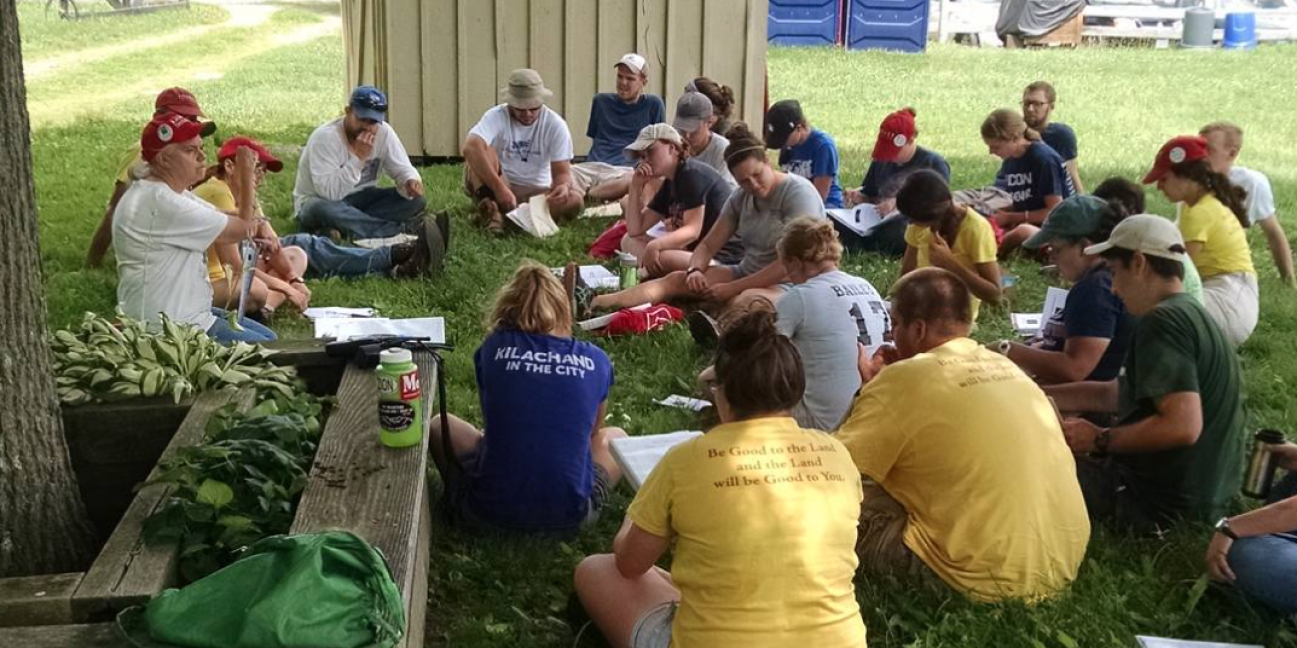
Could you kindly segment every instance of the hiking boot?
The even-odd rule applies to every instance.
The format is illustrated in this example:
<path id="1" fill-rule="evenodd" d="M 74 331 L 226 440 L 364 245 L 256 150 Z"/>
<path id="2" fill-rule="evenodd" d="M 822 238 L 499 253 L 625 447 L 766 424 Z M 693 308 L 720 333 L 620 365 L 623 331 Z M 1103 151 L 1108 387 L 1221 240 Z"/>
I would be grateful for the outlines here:
<path id="1" fill-rule="evenodd" d="M 434 214 L 434 220 L 437 227 L 440 232 L 444 250 L 448 254 L 450 250 L 450 214 L 446 211 L 441 211 Z"/>
<path id="2" fill-rule="evenodd" d="M 390 246 L 390 258 L 392 267 L 398 266 L 406 262 L 414 254 L 416 247 L 415 243 L 399 243 L 394 245 Z"/>
<path id="3" fill-rule="evenodd" d="M 477 204 L 478 222 L 489 234 L 500 235 L 504 233 L 504 226 L 503 217 L 496 202 L 493 199 L 487 198 L 482 200 Z"/>
<path id="4" fill-rule="evenodd" d="M 584 281 L 580 274 L 580 267 L 574 262 L 570 262 L 565 266 L 562 278 L 563 287 L 572 307 L 572 313 L 575 320 L 582 320 L 590 318 L 594 313 L 593 300 L 596 295 L 594 290 Z"/>
<path id="5" fill-rule="evenodd" d="M 435 275 L 440 273 L 444 265 L 445 253 L 445 248 L 440 229 L 433 218 L 425 218 L 417 241 L 411 244 L 412 250 L 404 261 L 393 266 L 393 276 L 397 278 L 411 278 L 423 275 Z"/>
<path id="6" fill-rule="evenodd" d="M 698 345 L 705 348 L 711 348 L 717 345 L 719 338 L 719 328 L 716 320 L 702 310 L 697 310 L 692 312 L 687 316 L 686 320 L 693 338 Z"/>

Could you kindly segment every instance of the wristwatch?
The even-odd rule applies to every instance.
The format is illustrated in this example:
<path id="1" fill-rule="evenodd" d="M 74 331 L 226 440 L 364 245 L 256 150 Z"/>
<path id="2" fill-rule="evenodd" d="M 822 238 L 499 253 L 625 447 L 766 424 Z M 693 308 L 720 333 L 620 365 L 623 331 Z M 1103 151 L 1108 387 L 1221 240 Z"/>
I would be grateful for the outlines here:
<path id="1" fill-rule="evenodd" d="M 695 267 L 688 267 L 686 271 L 686 277 L 696 272 L 702 272 L 702 269 Z"/>
<path id="2" fill-rule="evenodd" d="M 996 351 L 1007 358 L 1012 347 L 1012 342 L 1006 339 L 1001 339 L 996 346 Z"/>
<path id="3" fill-rule="evenodd" d="M 1239 536 L 1234 532 L 1230 526 L 1228 517 L 1223 517 L 1215 524 L 1214 528 L 1215 532 L 1220 533 L 1233 540 L 1239 540 Z"/>

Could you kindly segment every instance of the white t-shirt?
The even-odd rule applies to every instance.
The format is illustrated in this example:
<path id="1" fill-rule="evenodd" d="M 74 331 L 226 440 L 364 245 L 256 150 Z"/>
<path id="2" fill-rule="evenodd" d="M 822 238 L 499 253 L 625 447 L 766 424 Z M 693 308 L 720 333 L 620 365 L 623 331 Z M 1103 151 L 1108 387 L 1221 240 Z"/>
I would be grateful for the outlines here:
<path id="1" fill-rule="evenodd" d="M 177 193 L 164 183 L 152 178 L 133 182 L 118 204 L 113 217 L 113 242 L 116 253 L 119 278 L 118 305 L 127 316 L 148 322 L 153 329 L 161 325 L 158 313 L 166 313 L 174 322 L 191 324 L 206 332 L 215 320 L 211 312 L 212 292 L 206 261 L 206 251 L 227 225 L 229 217 L 188 191 Z"/>
<path id="2" fill-rule="evenodd" d="M 718 134 L 712 133 L 708 146 L 699 154 L 695 158 L 716 170 L 731 187 L 737 187 L 737 183 L 732 176 L 725 161 L 725 151 L 729 144 L 729 140 Z"/>
<path id="3" fill-rule="evenodd" d="M 469 133 L 484 140 L 496 151 L 504 177 L 510 184 L 523 186 L 548 188 L 552 186 L 551 162 L 570 161 L 574 155 L 570 132 L 564 119 L 548 107 L 543 107 L 537 121 L 529 126 L 523 126 L 510 117 L 506 105 L 502 104 L 486 111 Z"/>
<path id="4" fill-rule="evenodd" d="M 306 200 L 317 197 L 330 201 L 339 201 L 351 194 L 377 184 L 380 171 L 384 171 L 400 185 L 419 176 L 394 129 L 386 122 L 380 123 L 375 138 L 373 150 L 368 160 L 362 162 L 348 147 L 342 123 L 345 118 L 338 118 L 319 127 L 313 132 L 301 154 L 293 193 L 295 210 L 299 212 Z"/>
<path id="5" fill-rule="evenodd" d="M 1233 166 L 1228 174 L 1231 183 L 1246 190 L 1247 194 L 1246 207 L 1249 223 L 1254 224 L 1274 216 L 1276 211 L 1274 198 L 1271 184 L 1265 175 L 1255 170 L 1237 166 Z"/>

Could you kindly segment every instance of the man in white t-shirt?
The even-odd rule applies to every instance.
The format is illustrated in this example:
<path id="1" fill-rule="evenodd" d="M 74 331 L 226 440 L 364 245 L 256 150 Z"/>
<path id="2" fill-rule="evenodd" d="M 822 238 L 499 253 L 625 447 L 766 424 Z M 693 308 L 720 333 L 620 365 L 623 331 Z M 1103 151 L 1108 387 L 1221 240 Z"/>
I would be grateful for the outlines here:
<path id="1" fill-rule="evenodd" d="M 1234 165 L 1243 143 L 1243 133 L 1240 127 L 1230 122 L 1220 121 L 1206 125 L 1199 132 L 1207 141 L 1209 162 L 1213 170 L 1227 175 L 1233 184 L 1242 188 L 1247 192 L 1246 207 L 1250 223 L 1259 226 L 1265 236 L 1276 267 L 1282 279 L 1291 286 L 1297 287 L 1297 279 L 1294 275 L 1294 266 L 1292 250 L 1281 223 L 1277 217 L 1273 192 L 1268 178 L 1258 171 Z"/>
<path id="2" fill-rule="evenodd" d="M 302 229 L 309 232 L 333 230 L 356 239 L 381 239 L 416 230 L 425 206 L 423 185 L 394 129 L 386 121 L 387 97 L 373 86 L 359 86 L 353 91 L 344 116 L 317 127 L 301 153 L 294 191 L 295 218 Z M 380 170 L 395 179 L 396 188 L 377 188 Z"/>
<path id="3" fill-rule="evenodd" d="M 156 116 L 141 133 L 142 176 L 130 185 L 114 211 L 113 236 L 118 268 L 118 306 L 125 315 L 148 322 L 151 328 L 159 328 L 163 313 L 174 323 L 196 326 L 220 342 L 246 341 L 254 343 L 275 340 L 275 333 L 247 319 L 231 325 L 222 309 L 212 308 L 212 291 L 206 261 L 206 250 L 214 243 L 238 243 L 250 235 L 256 228 L 253 173 L 257 163 L 256 153 L 242 146 L 235 155 L 235 173 L 239 176 L 238 217 L 228 216 L 187 190 L 201 181 L 206 173 L 206 158 L 200 137 L 203 126 L 175 112 Z"/>
<path id="4" fill-rule="evenodd" d="M 584 195 L 574 183 L 571 161 L 573 154 L 571 136 L 566 122 L 559 114 L 544 105 L 551 94 L 536 71 L 527 68 L 511 72 L 508 83 L 500 92 L 501 104 L 487 110 L 465 139 L 462 151 L 464 159 L 464 190 L 476 203 L 481 222 L 490 232 L 503 232 L 503 215 L 537 195 L 546 194 L 550 213 L 559 218 L 573 216 L 583 207 Z"/>
<path id="5" fill-rule="evenodd" d="M 690 91 L 682 95 L 677 102 L 673 125 L 682 135 L 685 141 L 689 146 L 692 157 L 715 169 L 732 188 L 737 186 L 726 163 L 724 154 L 730 140 L 711 131 L 718 118 L 714 113 L 714 107 L 710 100 L 702 93 Z"/>

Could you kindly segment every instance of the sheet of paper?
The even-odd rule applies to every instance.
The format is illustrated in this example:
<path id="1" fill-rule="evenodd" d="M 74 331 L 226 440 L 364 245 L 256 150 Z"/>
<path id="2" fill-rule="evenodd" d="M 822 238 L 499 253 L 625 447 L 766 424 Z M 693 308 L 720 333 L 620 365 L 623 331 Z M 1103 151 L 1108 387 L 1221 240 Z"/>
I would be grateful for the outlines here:
<path id="1" fill-rule="evenodd" d="M 375 313 L 374 308 L 332 307 L 308 307 L 302 314 L 309 319 L 314 320 L 324 318 L 342 318 L 355 317 L 366 318 L 373 317 Z"/>
<path id="2" fill-rule="evenodd" d="M 579 267 L 580 276 L 587 285 L 595 289 L 620 289 L 620 278 L 602 265 L 583 265 Z M 564 268 L 550 268 L 556 276 L 561 278 Z"/>
<path id="3" fill-rule="evenodd" d="M 1069 291 L 1065 289 L 1054 287 L 1049 287 L 1046 296 L 1042 313 L 1046 321 L 1047 320 L 1061 313 L 1065 306 L 1067 296 Z"/>
<path id="4" fill-rule="evenodd" d="M 625 475 L 633 490 L 638 490 L 652 471 L 670 449 L 679 444 L 701 436 L 701 431 L 678 431 L 673 433 L 620 438 L 611 440 L 611 452 Z"/>
<path id="5" fill-rule="evenodd" d="M 333 338 L 340 341 L 377 335 L 391 335 L 422 338 L 428 338 L 431 342 L 445 343 L 445 318 L 437 317 L 397 319 L 379 318 L 323 318 L 314 320 L 315 338 Z"/>
<path id="6" fill-rule="evenodd" d="M 1012 324 L 1015 330 L 1023 337 L 1033 337 L 1038 334 L 1040 329 L 1043 324 L 1043 315 L 1039 313 L 1012 313 L 1011 318 Z"/>
<path id="7" fill-rule="evenodd" d="M 584 331 L 592 331 L 601 329 L 607 326 L 616 314 L 616 312 L 577 322 Z M 630 310 L 642 310 L 650 307 L 651 303 L 646 303 L 627 309 Z"/>
<path id="8" fill-rule="evenodd" d="M 664 399 L 654 399 L 653 402 L 660 405 L 699 412 L 713 405 L 710 402 L 703 400 L 673 394 Z"/>
<path id="9" fill-rule="evenodd" d="M 1239 644 L 1182 640 L 1148 636 L 1137 636 L 1135 636 L 1142 648 L 1263 648 L 1262 646 L 1251 644 Z"/>
<path id="10" fill-rule="evenodd" d="M 882 221 L 882 217 L 873 204 L 862 204 L 850 209 L 825 209 L 827 215 L 851 231 L 862 236 L 870 229 Z"/>
<path id="11" fill-rule="evenodd" d="M 376 249 L 404 243 L 411 243 L 418 240 L 418 235 L 400 233 L 391 237 L 353 240 L 353 244 L 358 247 L 369 249 Z"/>
<path id="12" fill-rule="evenodd" d="M 647 236 L 654 239 L 662 237 L 668 233 L 665 222 L 659 221 L 645 233 Z"/>
<path id="13" fill-rule="evenodd" d="M 580 218 L 590 218 L 619 217 L 623 215 L 622 207 L 620 202 L 613 202 L 591 207 L 586 209 L 580 214 Z"/>

